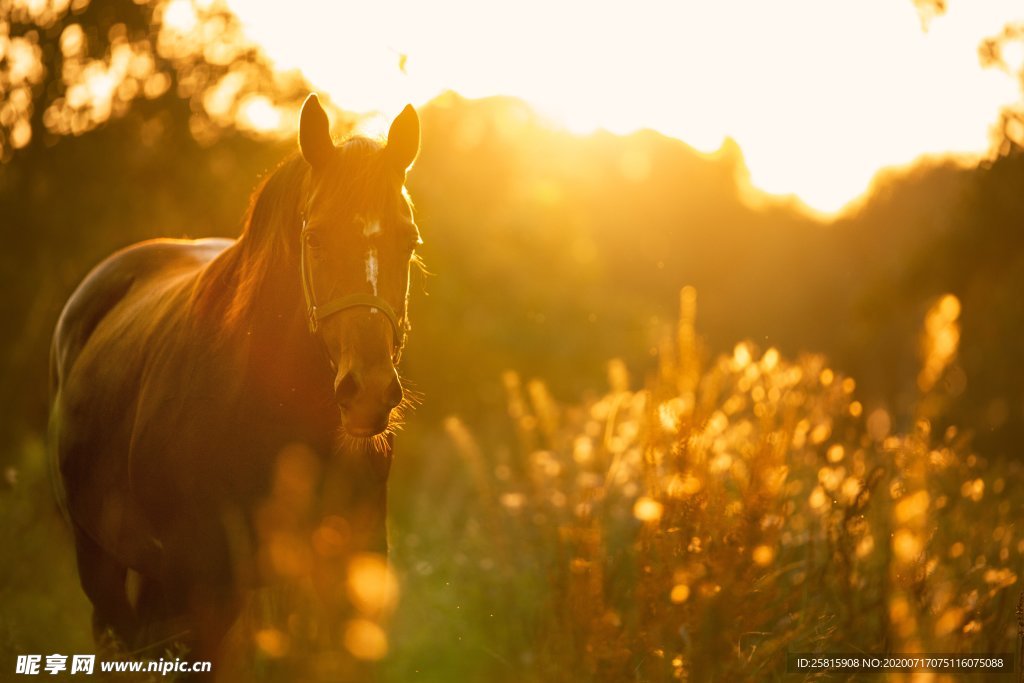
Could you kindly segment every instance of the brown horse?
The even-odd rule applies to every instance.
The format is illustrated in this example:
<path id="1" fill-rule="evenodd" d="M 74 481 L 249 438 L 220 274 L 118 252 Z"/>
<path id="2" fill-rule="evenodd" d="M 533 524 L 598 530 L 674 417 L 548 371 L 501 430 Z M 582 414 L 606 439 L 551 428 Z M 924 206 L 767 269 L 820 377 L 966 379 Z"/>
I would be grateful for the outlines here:
<path id="1" fill-rule="evenodd" d="M 144 646 L 158 624 L 174 624 L 197 659 L 215 659 L 221 640 L 237 616 L 248 589 L 260 583 L 260 517 L 280 480 L 283 454 L 316 476 L 311 491 L 316 503 L 309 514 L 346 527 L 344 557 L 361 552 L 386 553 L 385 507 L 394 415 L 404 397 L 396 367 L 407 329 L 406 307 L 410 268 L 420 238 L 404 188 L 405 175 L 419 151 L 419 119 L 409 106 L 392 123 L 386 144 L 356 136 L 335 147 L 320 101 L 312 94 L 303 106 L 299 127 L 299 153 L 285 160 L 255 191 L 243 232 L 238 239 L 156 240 L 134 245 L 111 256 L 90 273 L 69 300 L 57 324 L 51 349 L 52 431 L 58 497 L 73 527 L 81 585 L 94 606 L 93 627 L 97 638 L 112 631 L 127 646 Z"/>

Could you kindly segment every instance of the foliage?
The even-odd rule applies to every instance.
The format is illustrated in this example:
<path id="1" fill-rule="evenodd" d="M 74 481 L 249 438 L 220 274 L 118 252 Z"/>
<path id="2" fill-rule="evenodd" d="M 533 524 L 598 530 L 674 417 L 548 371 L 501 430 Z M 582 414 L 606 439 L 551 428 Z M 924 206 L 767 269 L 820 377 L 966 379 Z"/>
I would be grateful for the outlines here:
<path id="1" fill-rule="evenodd" d="M 53 146 L 64 136 L 78 136 L 129 113 L 134 103 L 180 97 L 190 102 L 189 128 L 193 137 L 207 145 L 227 131 L 236 129 L 262 133 L 279 133 L 279 127 L 259 118 L 277 103 L 292 111 L 308 86 L 297 73 L 274 71 L 255 44 L 245 38 L 238 20 L 221 0 L 193 3 L 186 0 L 118 0 L 93 3 L 89 0 L 45 0 L 41 2 L 6 1 L 0 4 L 0 98 L 5 102 L 0 110 L 0 162 L 11 161 L 17 151 L 23 157 L 30 145 Z"/>

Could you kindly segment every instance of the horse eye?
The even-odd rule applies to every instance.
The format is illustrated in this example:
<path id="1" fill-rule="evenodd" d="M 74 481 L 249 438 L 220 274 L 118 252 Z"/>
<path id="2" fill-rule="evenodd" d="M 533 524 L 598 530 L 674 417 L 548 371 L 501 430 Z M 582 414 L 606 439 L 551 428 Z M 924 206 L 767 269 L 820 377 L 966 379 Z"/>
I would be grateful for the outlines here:
<path id="1" fill-rule="evenodd" d="M 310 231 L 306 233 L 305 238 L 305 242 L 308 247 L 312 249 L 318 249 L 322 246 L 322 242 L 318 234 Z"/>

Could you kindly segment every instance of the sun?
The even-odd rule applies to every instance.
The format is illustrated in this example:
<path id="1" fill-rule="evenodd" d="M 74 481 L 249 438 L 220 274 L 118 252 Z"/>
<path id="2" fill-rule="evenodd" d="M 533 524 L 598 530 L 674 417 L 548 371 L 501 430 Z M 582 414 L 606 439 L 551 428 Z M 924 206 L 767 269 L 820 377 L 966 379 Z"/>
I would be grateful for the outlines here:
<path id="1" fill-rule="evenodd" d="M 740 144 L 753 186 L 763 196 L 794 196 L 816 214 L 835 214 L 866 193 L 879 169 L 909 164 L 925 156 L 952 156 L 974 162 L 991 148 L 991 129 L 1001 108 L 1021 98 L 1017 82 L 998 70 L 982 68 L 977 55 L 979 43 L 1011 21 L 1024 21 L 1024 6 L 1017 0 L 950 3 L 947 13 L 930 21 L 926 31 L 912 2 L 896 0 L 759 2 L 754 0 L 725 0 L 718 2 L 640 0 L 630 4 L 529 0 L 501 5 L 468 1 L 327 3 L 297 0 L 285 4 L 228 0 L 249 34 L 281 69 L 298 69 L 342 106 L 356 112 L 381 113 L 380 122 L 409 102 L 422 104 L 448 89 L 469 97 L 509 95 L 525 99 L 547 119 L 577 134 L 602 129 L 623 134 L 647 127 L 679 139 L 701 151 L 714 153 L 728 137 Z M 1024 52 L 1012 46 L 1008 58 L 1024 61 Z M 253 113 L 269 126 L 271 115 L 256 109 Z"/>

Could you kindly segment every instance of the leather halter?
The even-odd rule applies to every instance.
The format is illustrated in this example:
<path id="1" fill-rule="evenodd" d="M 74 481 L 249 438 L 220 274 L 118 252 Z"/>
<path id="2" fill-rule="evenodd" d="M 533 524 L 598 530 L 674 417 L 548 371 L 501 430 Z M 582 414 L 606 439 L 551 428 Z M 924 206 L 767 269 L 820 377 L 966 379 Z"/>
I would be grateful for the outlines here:
<path id="1" fill-rule="evenodd" d="M 323 304 L 317 304 L 313 283 L 312 275 L 306 253 L 308 248 L 306 241 L 306 222 L 304 217 L 300 237 L 300 265 L 302 286 L 307 309 L 307 319 L 311 334 L 319 339 L 332 367 L 336 365 L 327 350 L 327 346 L 320 332 L 320 323 L 327 318 L 347 309 L 359 307 L 367 307 L 383 314 L 393 331 L 393 343 L 392 362 L 397 365 L 400 359 L 404 343 L 403 326 L 391 305 L 382 297 L 372 294 L 360 292 L 346 295 L 333 299 Z"/>

